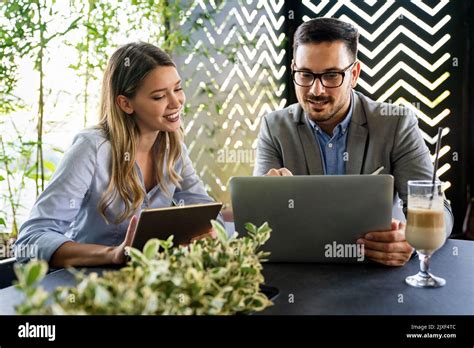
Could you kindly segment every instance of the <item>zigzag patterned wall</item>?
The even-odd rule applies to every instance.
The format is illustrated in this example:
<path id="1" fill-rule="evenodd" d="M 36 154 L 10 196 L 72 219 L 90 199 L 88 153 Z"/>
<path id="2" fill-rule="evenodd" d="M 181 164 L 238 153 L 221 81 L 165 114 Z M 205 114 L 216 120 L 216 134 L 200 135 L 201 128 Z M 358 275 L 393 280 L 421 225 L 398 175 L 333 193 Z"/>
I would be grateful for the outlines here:
<path id="1" fill-rule="evenodd" d="M 215 198 L 229 203 L 226 181 L 233 175 L 251 175 L 260 117 L 269 112 L 286 106 L 290 80 L 288 69 L 290 58 L 288 28 L 314 17 L 332 16 L 355 24 L 361 32 L 359 58 L 362 64 L 362 72 L 357 89 L 376 100 L 406 105 L 417 114 L 422 134 L 432 153 L 434 153 L 438 125 L 445 127 L 438 175 L 450 185 L 450 178 L 455 170 L 452 166 L 453 143 L 458 136 L 452 126 L 458 100 L 453 94 L 456 57 L 452 55 L 452 15 L 457 10 L 449 0 L 424 1 L 416 0 L 380 1 L 370 0 L 344 1 L 330 0 L 293 2 L 259 0 L 255 1 L 224 1 L 218 6 L 212 1 L 196 1 L 181 24 L 183 28 L 194 21 L 199 14 L 213 12 L 210 20 L 203 23 L 203 29 L 192 35 L 197 47 L 209 47 L 209 56 L 189 55 L 177 58 L 183 76 L 192 78 L 186 88 L 188 99 L 192 104 L 185 118 L 186 140 L 197 171 Z M 233 48 L 237 60 L 235 64 L 218 51 L 224 47 Z M 229 152 L 229 150 L 245 150 L 242 152 Z"/>
<path id="2" fill-rule="evenodd" d="M 182 76 L 191 78 L 185 88 L 191 106 L 184 118 L 186 141 L 197 172 L 206 184 L 211 193 L 215 198 L 228 203 L 230 199 L 226 186 L 231 176 L 252 175 L 260 117 L 271 111 L 285 107 L 286 103 L 287 76 L 285 43 L 283 1 L 258 0 L 241 2 L 225 1 L 219 6 L 213 1 L 195 1 L 182 24 L 184 28 L 197 19 L 200 13 L 212 13 L 211 18 L 202 22 L 203 29 L 191 35 L 197 48 L 209 48 L 209 55 L 191 54 L 177 59 Z M 236 62 L 231 61 L 232 49 L 235 55 Z M 225 55 L 219 51 L 224 47 L 228 51 Z"/>

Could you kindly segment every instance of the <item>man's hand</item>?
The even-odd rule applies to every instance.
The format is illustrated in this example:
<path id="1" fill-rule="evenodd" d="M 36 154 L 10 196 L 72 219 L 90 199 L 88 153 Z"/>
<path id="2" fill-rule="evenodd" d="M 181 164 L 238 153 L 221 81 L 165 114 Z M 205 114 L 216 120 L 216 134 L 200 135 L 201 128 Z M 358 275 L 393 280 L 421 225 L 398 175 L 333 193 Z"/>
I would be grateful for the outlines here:
<path id="1" fill-rule="evenodd" d="M 390 266 L 403 266 L 410 258 L 414 250 L 408 243 L 405 238 L 405 224 L 393 219 L 392 218 L 391 229 L 390 231 L 369 232 L 362 238 L 357 240 L 357 244 L 364 244 L 365 256 L 375 262 Z"/>
<path id="2" fill-rule="evenodd" d="M 293 174 L 286 168 L 284 168 L 276 169 L 273 168 L 269 170 L 265 176 L 293 176 Z"/>

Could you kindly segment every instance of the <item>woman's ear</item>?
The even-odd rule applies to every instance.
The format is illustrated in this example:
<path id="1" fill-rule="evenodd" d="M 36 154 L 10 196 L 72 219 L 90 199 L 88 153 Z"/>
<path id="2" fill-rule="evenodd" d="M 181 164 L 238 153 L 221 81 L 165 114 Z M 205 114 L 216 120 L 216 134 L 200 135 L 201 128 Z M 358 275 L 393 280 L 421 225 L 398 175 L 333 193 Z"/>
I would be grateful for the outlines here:
<path id="1" fill-rule="evenodd" d="M 133 107 L 129 99 L 126 97 L 122 95 L 118 95 L 116 98 L 116 101 L 121 110 L 127 114 L 131 115 L 132 113 L 133 115 Z"/>

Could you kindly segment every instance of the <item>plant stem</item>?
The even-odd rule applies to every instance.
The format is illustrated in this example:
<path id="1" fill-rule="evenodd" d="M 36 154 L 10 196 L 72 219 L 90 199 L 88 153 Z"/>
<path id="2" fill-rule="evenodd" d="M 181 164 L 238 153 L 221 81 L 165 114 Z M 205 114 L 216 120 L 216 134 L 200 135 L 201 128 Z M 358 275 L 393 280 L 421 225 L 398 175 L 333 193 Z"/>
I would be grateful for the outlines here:
<path id="1" fill-rule="evenodd" d="M 84 114 L 83 118 L 84 122 L 84 127 L 88 126 L 87 125 L 87 121 L 88 101 L 88 89 L 90 74 L 89 63 L 90 65 L 90 43 L 89 28 L 86 28 L 86 48 L 85 75 L 84 98 Z M 87 23 L 90 23 L 91 13 L 93 8 L 90 2 L 89 3 L 89 4 L 87 16 Z"/>
<path id="2" fill-rule="evenodd" d="M 31 155 L 31 150 L 28 150 L 28 155 L 22 157 L 26 160 L 21 171 L 22 174 L 20 184 L 17 193 L 17 199 L 15 204 L 15 208 L 20 206 L 20 199 L 22 195 L 22 191 L 25 186 L 25 175 L 27 171 L 27 169 L 30 163 Z M 24 143 L 21 134 L 16 126 L 15 122 L 11 121 L 14 128 L 19 141 L 21 145 L 22 150 L 24 150 Z"/>
<path id="3" fill-rule="evenodd" d="M 43 61 L 45 45 L 44 32 L 44 28 L 41 13 L 42 7 L 40 1 L 37 2 L 38 12 L 38 24 L 39 28 L 40 40 L 38 56 L 38 69 L 40 76 L 39 96 L 38 107 L 37 139 L 36 175 L 35 179 L 36 187 L 36 196 L 38 197 L 40 188 L 38 182 L 38 178 L 41 174 L 41 191 L 45 190 L 44 189 L 44 174 L 43 151 L 42 143 L 43 131 L 44 103 L 44 72 Z"/>
<path id="4" fill-rule="evenodd" d="M 3 139 L 3 138 L 0 134 L 0 142 L 2 150 L 5 165 L 6 173 L 6 178 L 9 196 L 10 197 L 8 197 L 12 212 L 12 230 L 11 235 L 12 237 L 16 236 L 16 235 L 18 231 L 16 217 L 16 208 L 13 197 L 13 192 L 11 183 L 10 179 L 10 175 L 11 173 L 9 167 L 9 163 L 8 158 L 6 154 L 5 147 Z"/>

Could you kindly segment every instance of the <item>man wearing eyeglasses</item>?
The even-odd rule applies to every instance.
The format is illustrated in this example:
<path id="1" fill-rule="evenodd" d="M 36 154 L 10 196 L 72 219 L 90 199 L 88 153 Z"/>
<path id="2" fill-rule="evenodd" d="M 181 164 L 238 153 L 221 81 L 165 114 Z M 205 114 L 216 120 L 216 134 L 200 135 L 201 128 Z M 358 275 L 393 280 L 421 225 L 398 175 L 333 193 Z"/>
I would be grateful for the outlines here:
<path id="1" fill-rule="evenodd" d="M 350 24 L 334 18 L 317 18 L 304 23 L 295 32 L 293 45 L 292 76 L 298 102 L 284 109 L 269 114 L 262 118 L 258 142 L 254 175 L 282 176 L 297 175 L 320 175 L 371 174 L 383 168 L 382 173 L 394 175 L 395 191 L 402 201 L 405 214 L 407 205 L 407 183 L 408 179 L 431 180 L 433 168 L 428 149 L 418 128 L 416 116 L 408 109 L 390 104 L 376 102 L 354 90 L 361 70 L 361 65 L 357 60 L 358 30 Z M 403 266 L 411 257 L 413 249 L 405 240 L 405 224 L 393 218 L 391 230 L 370 232 L 356 242 L 364 244 L 365 256 L 379 263 L 392 266 Z M 446 236 L 451 234 L 453 219 L 449 203 L 445 200 Z M 396 196 L 394 202 L 394 217 L 405 219 Z"/>

